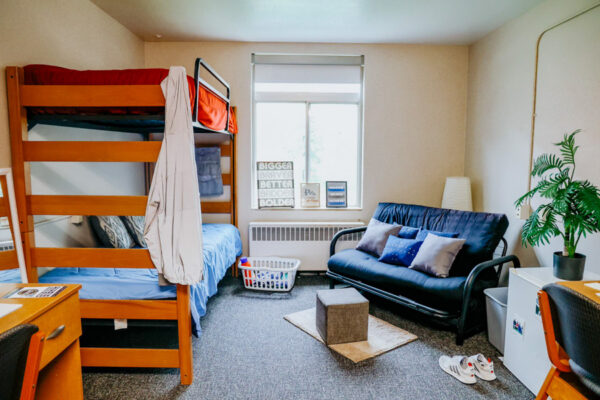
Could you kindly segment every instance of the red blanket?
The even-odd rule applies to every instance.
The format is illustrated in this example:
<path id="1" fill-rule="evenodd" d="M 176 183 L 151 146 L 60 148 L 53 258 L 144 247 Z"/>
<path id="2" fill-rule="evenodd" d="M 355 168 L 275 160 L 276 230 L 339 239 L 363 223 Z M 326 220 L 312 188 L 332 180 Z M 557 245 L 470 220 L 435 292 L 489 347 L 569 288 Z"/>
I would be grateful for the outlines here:
<path id="1" fill-rule="evenodd" d="M 24 67 L 24 83 L 30 85 L 159 85 L 168 74 L 169 70 L 156 68 L 150 69 L 102 70 L 75 70 L 47 65 L 29 65 Z M 198 107 L 197 120 L 207 127 L 214 130 L 224 130 L 227 116 L 226 109 L 226 103 L 216 95 L 200 85 L 198 96 Z M 85 113 L 95 113 L 106 112 L 114 114 L 147 114 L 150 110 L 141 108 L 129 108 L 115 109 L 85 109 Z M 79 110 L 67 109 L 55 109 L 46 108 L 31 110 L 35 113 L 77 113 Z M 195 95 L 194 79 L 188 76 L 188 86 L 190 94 L 190 101 L 193 107 Z M 234 114 L 230 111 L 229 132 L 237 134 L 237 124 Z"/>

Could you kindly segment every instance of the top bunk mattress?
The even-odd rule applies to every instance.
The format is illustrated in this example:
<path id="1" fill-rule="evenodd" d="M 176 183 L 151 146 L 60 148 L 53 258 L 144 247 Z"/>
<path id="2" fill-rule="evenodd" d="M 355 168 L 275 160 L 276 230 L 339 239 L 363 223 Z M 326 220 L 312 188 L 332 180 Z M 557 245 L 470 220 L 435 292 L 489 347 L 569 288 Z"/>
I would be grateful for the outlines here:
<path id="1" fill-rule="evenodd" d="M 169 70 L 157 68 L 147 69 L 101 70 L 76 70 L 47 65 L 29 65 L 24 67 L 24 84 L 29 85 L 159 85 L 168 74 Z M 211 91 L 201 85 L 196 93 L 194 79 L 188 75 L 188 83 L 190 102 L 192 106 L 197 95 L 198 103 L 197 121 L 212 130 L 219 131 L 225 130 L 227 115 L 227 106 L 225 102 Z M 165 111 L 161 109 L 124 107 L 120 108 L 101 109 L 91 108 L 34 108 L 29 111 L 34 114 L 97 114 L 104 113 L 120 115 L 146 115 Z M 237 133 L 237 122 L 234 113 L 230 111 L 229 125 L 227 130 L 231 133 Z"/>

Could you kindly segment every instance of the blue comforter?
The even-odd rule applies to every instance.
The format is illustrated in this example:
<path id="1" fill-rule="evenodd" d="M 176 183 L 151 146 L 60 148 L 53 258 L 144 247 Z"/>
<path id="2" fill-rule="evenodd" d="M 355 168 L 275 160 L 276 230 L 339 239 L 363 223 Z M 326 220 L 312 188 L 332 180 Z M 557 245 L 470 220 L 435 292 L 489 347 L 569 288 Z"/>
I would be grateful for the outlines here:
<path id="1" fill-rule="evenodd" d="M 40 277 L 40 283 L 77 283 L 83 285 L 79 294 L 81 299 L 172 299 L 176 297 L 176 286 L 158 286 L 157 270 L 153 269 L 101 268 L 56 268 Z M 225 224 L 203 224 L 204 278 L 202 282 L 191 286 L 190 295 L 191 311 L 193 322 L 194 333 L 199 335 L 201 331 L 200 324 L 200 318 L 206 314 L 207 300 L 217 292 L 217 285 L 224 276 L 227 270 L 242 252 L 242 246 L 239 231 L 233 225 Z"/>
<path id="2" fill-rule="evenodd" d="M 20 269 L 16 269 L 4 270 L 0 271 L 0 283 L 21 283 L 21 280 Z"/>

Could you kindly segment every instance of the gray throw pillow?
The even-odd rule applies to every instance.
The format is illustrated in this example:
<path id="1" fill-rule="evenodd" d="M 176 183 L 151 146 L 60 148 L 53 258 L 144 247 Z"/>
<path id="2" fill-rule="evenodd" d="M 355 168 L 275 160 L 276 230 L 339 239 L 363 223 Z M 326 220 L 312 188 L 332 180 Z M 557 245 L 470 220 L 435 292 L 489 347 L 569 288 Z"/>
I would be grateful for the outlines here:
<path id="1" fill-rule="evenodd" d="M 438 236 L 434 234 L 428 234 L 409 268 L 423 272 L 437 277 L 444 278 L 448 277 L 450 269 L 458 253 L 465 243 L 465 239 L 451 238 Z"/>
<path id="2" fill-rule="evenodd" d="M 380 257 L 382 253 L 389 236 L 392 235 L 397 235 L 402 226 L 395 224 L 388 224 L 375 219 L 371 219 L 363 236 L 357 245 L 356 249 L 373 254 Z"/>
<path id="3" fill-rule="evenodd" d="M 127 230 L 130 235 L 135 241 L 138 246 L 145 248 L 147 247 L 144 237 L 145 216 L 122 216 L 120 217 L 124 224 Z"/>
<path id="4" fill-rule="evenodd" d="M 117 216 L 90 216 L 89 220 L 95 232 L 102 243 L 105 247 L 120 248 L 130 248 L 135 246 L 135 242 L 129 234 L 122 220 Z"/>

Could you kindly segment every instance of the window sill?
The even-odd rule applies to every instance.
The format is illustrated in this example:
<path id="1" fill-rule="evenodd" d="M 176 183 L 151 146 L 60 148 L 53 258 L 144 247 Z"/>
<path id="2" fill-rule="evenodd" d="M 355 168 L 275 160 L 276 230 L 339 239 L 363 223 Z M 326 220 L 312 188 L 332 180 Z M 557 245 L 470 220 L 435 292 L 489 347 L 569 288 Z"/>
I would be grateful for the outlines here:
<path id="1" fill-rule="evenodd" d="M 316 207 L 305 208 L 297 207 L 293 208 L 285 207 L 261 208 L 260 208 L 254 206 L 250 209 L 258 211 L 361 211 L 364 209 L 361 207 L 354 207 L 338 208 Z"/>

